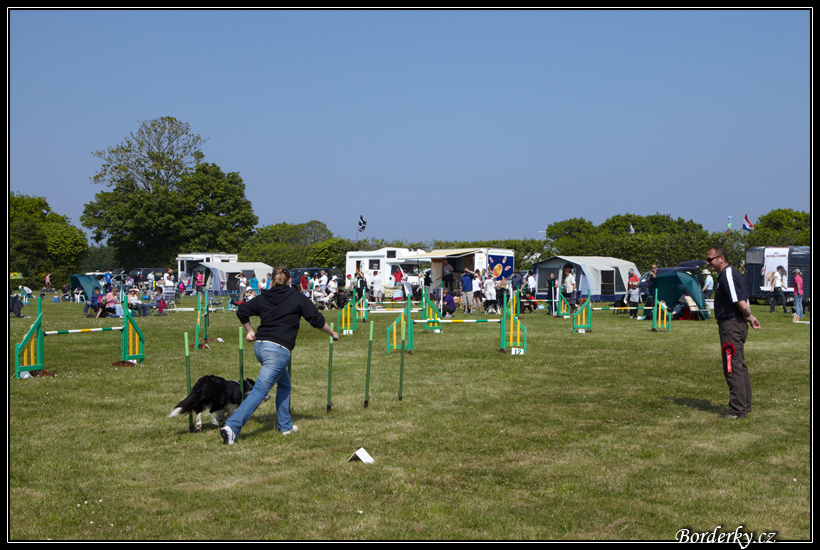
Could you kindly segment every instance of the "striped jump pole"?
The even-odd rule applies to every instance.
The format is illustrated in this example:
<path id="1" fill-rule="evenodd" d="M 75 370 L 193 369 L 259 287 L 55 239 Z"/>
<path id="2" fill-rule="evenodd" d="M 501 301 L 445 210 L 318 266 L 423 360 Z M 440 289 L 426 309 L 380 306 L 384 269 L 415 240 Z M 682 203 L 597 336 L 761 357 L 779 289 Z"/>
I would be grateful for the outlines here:
<path id="1" fill-rule="evenodd" d="M 438 323 L 501 323 L 503 319 L 440 319 L 435 321 Z M 427 320 L 422 319 L 420 320 L 412 320 L 413 323 L 427 323 Z"/>

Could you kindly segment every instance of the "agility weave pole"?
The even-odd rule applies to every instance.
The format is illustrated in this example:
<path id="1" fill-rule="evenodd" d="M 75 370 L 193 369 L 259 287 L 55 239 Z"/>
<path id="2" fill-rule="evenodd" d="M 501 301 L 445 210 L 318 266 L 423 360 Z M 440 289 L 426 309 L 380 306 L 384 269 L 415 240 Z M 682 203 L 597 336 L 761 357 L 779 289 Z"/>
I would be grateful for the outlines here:
<path id="1" fill-rule="evenodd" d="M 37 298 L 37 317 L 21 343 L 15 344 L 15 377 L 20 379 L 20 373 L 42 371 L 44 370 L 44 346 L 45 336 L 54 335 L 117 331 L 121 331 L 121 348 L 120 361 L 111 364 L 115 366 L 133 366 L 137 362 L 141 362 L 145 359 L 144 346 L 145 338 L 135 321 L 129 309 L 123 307 L 123 325 L 119 327 L 105 327 L 49 331 L 43 331 L 42 326 L 43 317 L 41 298 Z"/>
<path id="2" fill-rule="evenodd" d="M 202 293 L 197 294 L 197 320 L 195 328 L 195 343 L 191 344 L 192 348 L 209 349 L 208 342 L 210 341 L 208 337 L 208 330 L 210 314 L 210 309 L 208 297 L 208 293 L 207 289 L 204 293 L 204 298 L 205 308 L 203 312 L 203 307 Z"/>

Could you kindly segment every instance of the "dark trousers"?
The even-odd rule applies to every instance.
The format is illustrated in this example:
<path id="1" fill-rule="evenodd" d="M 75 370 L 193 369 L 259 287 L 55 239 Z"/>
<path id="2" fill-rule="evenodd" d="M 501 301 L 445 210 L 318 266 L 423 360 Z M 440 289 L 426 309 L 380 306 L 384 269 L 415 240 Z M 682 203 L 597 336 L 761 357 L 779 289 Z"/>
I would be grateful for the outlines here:
<path id="1" fill-rule="evenodd" d="M 745 363 L 744 346 L 748 330 L 747 323 L 741 319 L 729 319 L 718 322 L 721 347 L 721 352 L 724 376 L 728 385 L 730 394 L 729 407 L 733 413 L 745 413 L 751 409 L 752 394 L 749 373 Z M 730 342 L 735 348 L 732 360 L 731 372 L 728 372 L 726 355 L 722 352 L 723 346 Z"/>

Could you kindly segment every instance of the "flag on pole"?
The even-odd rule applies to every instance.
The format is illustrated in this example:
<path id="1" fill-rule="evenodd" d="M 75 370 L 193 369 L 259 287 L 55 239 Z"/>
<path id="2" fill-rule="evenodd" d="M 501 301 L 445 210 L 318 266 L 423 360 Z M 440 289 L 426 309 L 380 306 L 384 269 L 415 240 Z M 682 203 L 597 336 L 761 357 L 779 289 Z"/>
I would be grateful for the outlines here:
<path id="1" fill-rule="evenodd" d="M 634 234 L 635 232 L 634 228 L 630 222 L 629 234 Z"/>
<path id="2" fill-rule="evenodd" d="M 747 214 L 744 218 L 743 226 L 742 226 L 744 230 L 748 231 L 752 231 L 754 228 L 754 226 L 749 219 Z"/>
<path id="3" fill-rule="evenodd" d="M 362 218 L 364 217 L 360 215 L 360 218 L 358 223 L 359 227 L 358 231 L 362 233 L 365 229 L 366 225 L 367 222 Z"/>

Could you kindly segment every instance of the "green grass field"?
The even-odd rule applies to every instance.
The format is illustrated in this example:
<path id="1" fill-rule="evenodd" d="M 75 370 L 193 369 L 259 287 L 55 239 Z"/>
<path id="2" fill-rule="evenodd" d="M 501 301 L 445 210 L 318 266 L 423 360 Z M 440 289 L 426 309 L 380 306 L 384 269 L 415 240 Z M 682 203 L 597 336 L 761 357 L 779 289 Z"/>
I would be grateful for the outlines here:
<path id="1" fill-rule="evenodd" d="M 742 421 L 717 419 L 729 399 L 721 371 L 716 323 L 675 321 L 671 333 L 651 333 L 650 324 L 606 311 L 593 312 L 592 333 L 573 334 L 570 321 L 539 313 L 521 316 L 529 335 L 527 355 L 500 354 L 498 324 L 451 324 L 439 335 L 416 328 L 415 353 L 405 355 L 403 401 L 398 400 L 400 353 L 385 354 L 385 330 L 396 314 L 371 315 L 375 325 L 369 407 L 364 408 L 368 329 L 363 326 L 333 345 L 332 411 L 327 413 L 328 336 L 303 324 L 293 358 L 293 415 L 300 432 L 285 437 L 277 432 L 273 400 L 262 404 L 233 446 L 223 445 L 218 430 L 204 418 L 202 433 L 188 433 L 188 418 L 166 418 L 174 405 L 186 395 L 183 332 L 194 333 L 195 312 L 137 319 L 146 337 L 146 362 L 134 368 L 110 366 L 119 358 L 119 332 L 46 336 L 46 366 L 56 378 L 14 379 L 14 346 L 31 326 L 34 304 L 23 309 L 28 319 L 9 319 L 9 539 L 73 540 L 284 539 L 597 540 L 675 539 L 677 531 L 775 533 L 777 540 L 808 540 L 811 536 L 811 325 L 791 323 L 791 317 L 753 305 L 763 328 L 751 332 L 745 349 L 754 391 L 754 413 Z M 233 312 L 214 312 L 210 327 L 211 349 L 191 350 L 192 379 L 209 373 L 237 379 L 239 324 Z M 80 305 L 43 303 L 45 331 L 121 325 L 121 319 L 84 319 Z M 251 348 L 245 348 L 245 375 L 254 379 L 259 369 Z M 373 466 L 347 460 L 361 446 L 376 460 Z"/>

